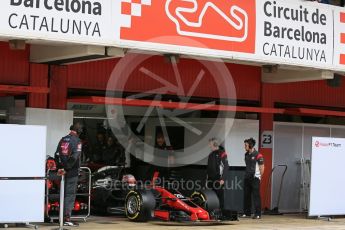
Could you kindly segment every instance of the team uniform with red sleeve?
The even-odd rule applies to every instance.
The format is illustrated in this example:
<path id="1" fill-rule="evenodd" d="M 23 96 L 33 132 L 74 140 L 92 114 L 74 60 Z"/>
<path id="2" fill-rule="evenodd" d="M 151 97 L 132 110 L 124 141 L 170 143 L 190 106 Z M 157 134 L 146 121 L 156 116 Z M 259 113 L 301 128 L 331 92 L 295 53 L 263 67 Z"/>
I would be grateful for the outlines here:
<path id="1" fill-rule="evenodd" d="M 223 148 L 219 149 L 211 152 L 208 158 L 207 175 L 208 178 L 207 185 L 208 188 L 211 188 L 216 192 L 220 202 L 220 204 L 222 211 L 224 208 L 224 185 L 220 185 L 220 181 L 222 180 L 226 183 L 226 176 L 228 172 L 229 169 L 228 158 L 227 154 Z"/>
<path id="2" fill-rule="evenodd" d="M 263 155 L 255 150 L 251 153 L 247 152 L 245 156 L 246 169 L 244 183 L 244 213 L 247 217 L 251 215 L 252 200 L 253 199 L 255 211 L 255 216 L 261 217 L 261 207 L 260 186 L 261 176 L 259 166 L 264 165 L 264 160 Z"/>

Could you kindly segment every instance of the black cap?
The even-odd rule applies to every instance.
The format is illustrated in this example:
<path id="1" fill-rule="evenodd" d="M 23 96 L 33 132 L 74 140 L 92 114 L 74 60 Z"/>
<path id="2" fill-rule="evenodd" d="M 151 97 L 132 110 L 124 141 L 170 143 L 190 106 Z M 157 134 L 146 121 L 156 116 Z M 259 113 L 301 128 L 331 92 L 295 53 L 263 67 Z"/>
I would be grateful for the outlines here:
<path id="1" fill-rule="evenodd" d="M 81 123 L 79 122 L 75 123 L 74 124 L 70 126 L 70 130 L 73 131 L 77 132 L 77 134 L 81 134 L 83 130 L 83 127 Z"/>

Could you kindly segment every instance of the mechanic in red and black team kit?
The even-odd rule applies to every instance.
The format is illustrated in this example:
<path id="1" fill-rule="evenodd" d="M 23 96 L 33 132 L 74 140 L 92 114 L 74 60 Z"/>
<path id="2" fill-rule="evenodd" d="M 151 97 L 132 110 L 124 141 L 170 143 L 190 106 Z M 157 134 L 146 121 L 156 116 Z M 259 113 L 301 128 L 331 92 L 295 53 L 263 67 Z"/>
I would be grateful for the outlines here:
<path id="1" fill-rule="evenodd" d="M 255 148 L 256 141 L 252 138 L 251 138 L 244 141 L 245 147 L 245 159 L 246 167 L 244 183 L 244 213 L 242 217 L 251 217 L 252 202 L 252 198 L 253 199 L 255 211 L 253 219 L 261 219 L 261 205 L 260 188 L 260 184 L 261 178 L 264 172 L 264 160 L 263 155 L 258 152 Z"/>
<path id="2" fill-rule="evenodd" d="M 224 211 L 224 188 L 227 172 L 228 174 L 229 167 L 227 154 L 225 150 L 220 144 L 218 139 L 216 138 L 212 138 L 210 139 L 209 140 L 209 146 L 212 152 L 210 153 L 208 158 L 207 173 L 207 187 L 213 189 L 216 193 L 219 199 L 220 205 L 221 210 Z"/>
<path id="3" fill-rule="evenodd" d="M 70 128 L 70 133 L 59 141 L 55 155 L 56 162 L 58 163 L 59 175 L 65 174 L 65 188 L 64 211 L 64 226 L 71 226 L 73 227 L 80 226 L 76 223 L 71 222 L 71 214 L 74 206 L 76 195 L 77 185 L 80 166 L 80 162 L 82 147 L 81 140 L 78 138 L 82 131 L 82 125 L 79 123 L 74 123 Z"/>

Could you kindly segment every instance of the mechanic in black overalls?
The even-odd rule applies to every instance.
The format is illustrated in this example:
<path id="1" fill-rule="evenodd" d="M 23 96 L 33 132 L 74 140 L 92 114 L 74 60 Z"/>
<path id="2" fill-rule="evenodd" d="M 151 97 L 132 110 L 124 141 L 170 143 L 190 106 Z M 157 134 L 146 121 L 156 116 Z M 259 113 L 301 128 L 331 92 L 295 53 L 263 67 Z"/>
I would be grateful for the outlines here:
<path id="1" fill-rule="evenodd" d="M 65 182 L 64 217 L 64 226 L 78 226 L 78 224 L 71 222 L 70 218 L 75 202 L 79 171 L 80 167 L 80 162 L 82 147 L 81 140 L 78 138 L 82 131 L 82 125 L 79 123 L 74 123 L 70 128 L 70 133 L 66 136 L 61 139 L 59 143 L 55 154 L 55 158 L 58 164 L 59 171 L 59 175 L 65 174 Z"/>
<path id="2" fill-rule="evenodd" d="M 227 154 L 222 146 L 220 146 L 219 140 L 216 138 L 211 138 L 209 141 L 209 146 L 212 152 L 210 153 L 208 158 L 207 173 L 207 187 L 213 189 L 216 193 L 218 197 L 220 202 L 220 206 L 221 210 L 224 210 L 224 186 L 227 173 L 228 173 L 229 167 L 227 156 Z"/>
<path id="3" fill-rule="evenodd" d="M 245 156 L 246 169 L 244 183 L 244 214 L 242 217 L 251 217 L 252 201 L 253 198 L 255 213 L 253 217 L 255 219 L 261 219 L 261 205 L 260 188 L 260 184 L 261 178 L 264 172 L 264 160 L 263 155 L 258 152 L 254 147 L 257 142 L 252 138 L 251 138 L 244 141 L 246 151 Z"/>

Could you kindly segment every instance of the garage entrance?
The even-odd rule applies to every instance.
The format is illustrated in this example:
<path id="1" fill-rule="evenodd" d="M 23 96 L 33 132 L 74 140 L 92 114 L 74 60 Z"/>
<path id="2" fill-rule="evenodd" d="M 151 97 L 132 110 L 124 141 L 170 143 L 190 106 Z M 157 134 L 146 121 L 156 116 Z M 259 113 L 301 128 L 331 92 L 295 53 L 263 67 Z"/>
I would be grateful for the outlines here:
<path id="1" fill-rule="evenodd" d="M 312 137 L 324 137 L 345 138 L 345 126 L 322 125 L 314 124 L 290 123 L 286 123 L 274 122 L 274 136 L 273 159 L 273 167 L 280 165 L 287 165 L 288 167 L 282 186 L 281 195 L 281 199 L 279 205 L 279 210 L 282 212 L 304 212 L 308 210 L 309 202 L 310 176 L 311 149 L 312 147 Z M 272 178 L 272 206 L 276 207 L 278 200 L 283 170 L 283 167 L 277 167 Z"/>

